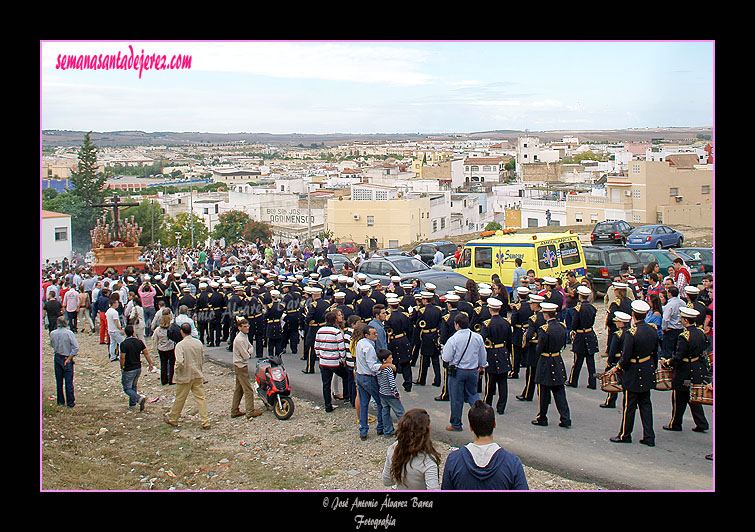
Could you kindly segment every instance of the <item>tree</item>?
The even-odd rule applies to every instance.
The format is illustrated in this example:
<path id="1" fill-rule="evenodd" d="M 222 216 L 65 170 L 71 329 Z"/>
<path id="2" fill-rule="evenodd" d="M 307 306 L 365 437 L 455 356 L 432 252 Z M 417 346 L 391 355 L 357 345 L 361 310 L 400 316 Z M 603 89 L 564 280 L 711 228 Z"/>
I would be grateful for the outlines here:
<path id="1" fill-rule="evenodd" d="M 97 156 L 98 150 L 97 146 L 92 143 L 90 138 L 91 132 L 84 135 L 84 142 L 78 153 L 78 163 L 77 170 L 71 172 L 71 181 L 74 186 L 73 193 L 77 196 L 81 198 L 89 204 L 102 202 L 104 198 L 104 187 L 106 179 L 105 174 L 97 172 Z"/>
<path id="2" fill-rule="evenodd" d="M 252 221 L 249 215 L 242 211 L 236 210 L 232 210 L 220 214 L 218 223 L 212 233 L 212 238 L 216 240 L 224 239 L 227 245 L 231 245 L 245 239 L 244 234 L 244 228 Z"/>
<path id="3" fill-rule="evenodd" d="M 209 231 L 202 218 L 195 214 L 185 213 L 179 213 L 175 219 L 168 217 L 165 232 L 165 237 L 161 241 L 162 245 L 170 247 L 176 246 L 176 232 L 181 233 L 180 243 L 182 247 L 191 247 L 192 221 L 193 217 L 193 231 L 194 247 L 201 247 L 209 236 Z"/>
<path id="4" fill-rule="evenodd" d="M 266 242 L 272 238 L 272 229 L 269 224 L 259 221 L 250 220 L 244 227 L 243 234 L 245 240 L 253 242 L 258 238 Z"/>
<path id="5" fill-rule="evenodd" d="M 493 221 L 488 223 L 485 228 L 485 231 L 496 231 L 502 228 L 501 224 L 498 222 Z"/>

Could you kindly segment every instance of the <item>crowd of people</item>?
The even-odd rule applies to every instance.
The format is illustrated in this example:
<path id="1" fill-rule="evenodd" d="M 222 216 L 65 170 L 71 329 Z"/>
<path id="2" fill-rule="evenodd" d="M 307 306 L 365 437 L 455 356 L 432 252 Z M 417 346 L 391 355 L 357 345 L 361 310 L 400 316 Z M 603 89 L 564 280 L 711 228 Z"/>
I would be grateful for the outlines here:
<path id="1" fill-rule="evenodd" d="M 54 350 L 59 405 L 75 406 L 72 374 L 78 346 L 74 332 L 97 334 L 111 361 L 120 361 L 123 388 L 131 408 L 144 409 L 145 397 L 136 391 L 143 355 L 153 370 L 148 341 L 158 353 L 162 385 L 176 385 L 176 401 L 164 421 L 177 427 L 189 391 L 198 403 L 202 428 L 210 427 L 204 395 L 203 348 L 222 346 L 232 352 L 236 383 L 229 412 L 232 417 L 257 418 L 248 366 L 251 358 L 278 357 L 289 351 L 305 360 L 304 374 L 320 373 L 325 412 L 332 412 L 339 402 L 355 410 L 361 440 L 367 439 L 371 422 L 379 435 L 397 439 L 389 448 L 382 480 L 410 489 L 528 489 L 519 460 L 492 441 L 495 416 L 505 414 L 510 383 L 524 367 L 523 390 L 515 399 L 532 402 L 537 388 L 540 406 L 532 425 L 545 426 L 552 396 L 562 428 L 573 425 L 565 388 L 577 387 L 582 366 L 588 367 L 587 388 L 597 389 L 597 379 L 609 374 L 623 384 L 622 423 L 614 442 L 629 443 L 637 408 L 644 428 L 643 444 L 654 446 L 650 392 L 654 387 L 658 367 L 673 371 L 672 418 L 664 430 L 679 431 L 687 404 L 691 409 L 698 433 L 710 428 L 700 405 L 690 402 L 690 385 L 712 384 L 708 354 L 712 348 L 713 278 L 706 274 L 701 287 L 690 285 L 689 269 L 681 258 L 665 276 L 654 262 L 636 274 L 625 264 L 605 296 L 606 320 L 600 324 L 589 279 L 537 277 L 518 260 L 512 287 L 504 286 L 496 274 L 488 284 L 470 281 L 448 293 L 437 293 L 434 284 L 392 277 L 387 287 L 347 267 L 337 272 L 328 256 L 333 244 L 314 241 L 312 251 L 295 241 L 275 246 L 259 243 L 189 250 L 165 249 L 143 253 L 144 269 L 96 276 L 86 264 L 48 265 L 43 270 L 43 314 Z M 405 409 L 398 382 L 406 393 L 426 384 L 431 366 L 438 400 L 450 402 L 449 431 L 462 431 L 464 402 L 469 404 L 468 421 L 476 441 L 450 454 L 442 477 L 439 473 L 439 457 L 429 438 L 429 417 L 424 409 Z M 595 356 L 600 350 L 594 329 L 607 328 L 605 375 L 596 373 Z M 575 361 L 568 376 L 562 356 L 570 344 Z M 619 394 L 613 391 L 599 407 L 614 408 Z M 371 404 L 378 416 L 368 413 Z"/>

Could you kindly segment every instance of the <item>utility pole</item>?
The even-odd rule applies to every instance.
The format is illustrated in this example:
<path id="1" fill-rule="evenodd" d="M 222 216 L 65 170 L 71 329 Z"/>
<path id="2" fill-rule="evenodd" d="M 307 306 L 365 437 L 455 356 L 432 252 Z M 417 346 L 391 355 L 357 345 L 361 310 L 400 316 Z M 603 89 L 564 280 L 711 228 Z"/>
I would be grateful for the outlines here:
<path id="1" fill-rule="evenodd" d="M 311 240 L 311 236 L 312 230 L 311 225 L 311 188 L 310 190 L 311 181 L 307 183 L 307 198 L 308 220 L 308 240 Z"/>
<path id="2" fill-rule="evenodd" d="M 194 239 L 193 216 L 193 185 L 191 185 L 190 188 L 190 210 L 191 232 L 191 247 L 194 248 Z"/>

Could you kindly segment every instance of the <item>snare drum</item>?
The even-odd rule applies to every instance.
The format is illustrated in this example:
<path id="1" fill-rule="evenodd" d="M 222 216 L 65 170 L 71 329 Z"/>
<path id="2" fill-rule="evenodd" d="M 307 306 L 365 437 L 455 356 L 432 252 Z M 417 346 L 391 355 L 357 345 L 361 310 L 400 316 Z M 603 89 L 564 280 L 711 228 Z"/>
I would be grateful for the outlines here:
<path id="1" fill-rule="evenodd" d="M 695 403 L 705 405 L 713 405 L 713 392 L 711 389 L 710 391 L 706 389 L 706 385 L 702 384 L 692 384 L 690 388 L 690 403 Z"/>
<path id="2" fill-rule="evenodd" d="M 659 365 L 655 373 L 656 383 L 655 390 L 662 391 L 667 391 L 672 389 L 672 385 L 673 369 L 668 368 L 664 368 Z"/>
<path id="3" fill-rule="evenodd" d="M 605 392 L 612 393 L 622 392 L 623 388 L 620 380 L 622 372 L 618 371 L 615 374 L 603 373 L 595 375 L 600 379 L 600 384 L 601 390 Z"/>

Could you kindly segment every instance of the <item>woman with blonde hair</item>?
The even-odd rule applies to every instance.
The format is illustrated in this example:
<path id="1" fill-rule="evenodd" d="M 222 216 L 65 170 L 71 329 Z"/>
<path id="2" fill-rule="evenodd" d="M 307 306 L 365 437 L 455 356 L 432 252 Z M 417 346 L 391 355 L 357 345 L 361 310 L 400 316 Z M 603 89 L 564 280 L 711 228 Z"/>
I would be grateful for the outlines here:
<path id="1" fill-rule="evenodd" d="M 430 417 L 425 409 L 416 408 L 407 411 L 398 422 L 396 433 L 397 441 L 388 448 L 382 477 L 384 486 L 391 486 L 395 484 L 399 490 L 423 490 L 440 489 L 440 476 L 439 465 L 441 460 L 440 453 L 435 449 L 430 436 Z"/>
<path id="2" fill-rule="evenodd" d="M 165 307 L 161 310 L 159 327 L 154 330 L 153 335 L 155 344 L 160 360 L 160 377 L 162 385 L 174 385 L 173 379 L 175 363 L 175 343 L 167 337 L 167 331 L 172 321 L 172 317 L 169 308 Z"/>

